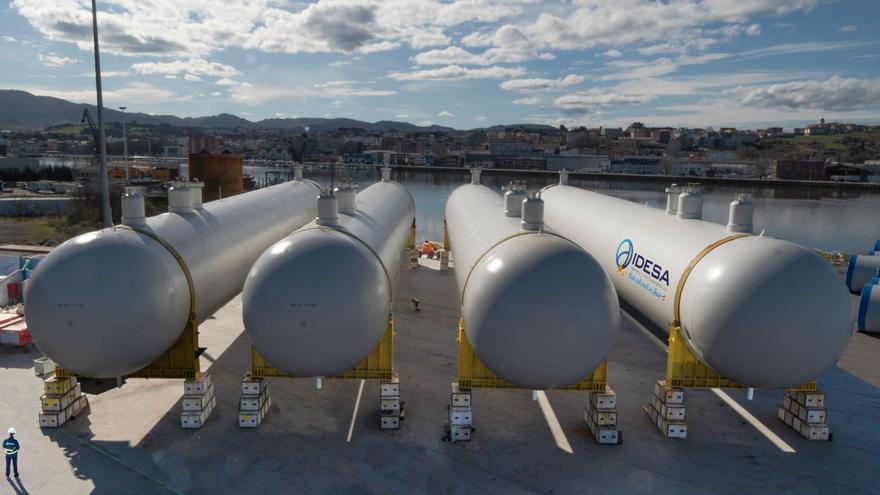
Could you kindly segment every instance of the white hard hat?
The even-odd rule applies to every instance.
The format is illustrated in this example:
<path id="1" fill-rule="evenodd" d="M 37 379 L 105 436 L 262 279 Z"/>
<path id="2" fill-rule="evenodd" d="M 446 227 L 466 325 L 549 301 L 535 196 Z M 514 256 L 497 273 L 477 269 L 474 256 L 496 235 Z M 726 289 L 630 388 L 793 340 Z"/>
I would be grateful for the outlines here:
<path id="1" fill-rule="evenodd" d="M 15 434 L 16 432 L 15 428 L 14 427 L 10 427 L 8 431 L 9 434 Z"/>

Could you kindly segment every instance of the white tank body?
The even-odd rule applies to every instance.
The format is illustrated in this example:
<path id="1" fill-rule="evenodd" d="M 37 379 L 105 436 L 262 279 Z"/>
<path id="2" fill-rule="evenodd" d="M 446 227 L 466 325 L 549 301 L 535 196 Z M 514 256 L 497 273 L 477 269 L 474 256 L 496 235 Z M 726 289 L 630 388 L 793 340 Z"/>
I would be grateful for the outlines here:
<path id="1" fill-rule="evenodd" d="M 872 278 L 863 288 L 860 297 L 857 320 L 857 327 L 860 332 L 875 333 L 880 333 L 880 278 Z"/>
<path id="2" fill-rule="evenodd" d="M 745 236 L 722 244 L 708 252 L 691 272 L 683 287 L 680 305 L 680 321 L 688 346 L 700 359 L 724 375 L 744 385 L 766 388 L 797 386 L 817 377 L 834 365 L 845 350 L 852 332 L 851 302 L 840 278 L 826 262 L 806 248 L 783 240 L 754 236 Z M 662 328 L 667 329 L 674 320 L 676 290 L 687 267 L 705 248 L 732 235 L 724 226 L 700 220 L 685 219 L 623 200 L 567 186 L 550 186 L 543 191 L 546 225 L 576 242 L 595 257 L 612 279 L 620 297 Z"/>
<path id="3" fill-rule="evenodd" d="M 852 293 L 859 294 L 871 278 L 875 277 L 880 269 L 880 256 L 874 255 L 854 255 L 850 257 L 847 269 L 845 280 L 847 286 Z"/>
<path id="4" fill-rule="evenodd" d="M 122 225 L 72 238 L 51 252 L 34 272 L 27 285 L 25 314 L 30 332 L 41 351 L 62 367 L 79 375 L 98 378 L 122 376 L 137 371 L 155 360 L 175 342 L 185 327 L 190 309 L 190 294 L 184 273 L 171 253 L 154 239 Z M 198 322 L 206 319 L 241 291 L 247 272 L 260 254 L 273 243 L 313 218 L 318 187 L 309 181 L 295 181 L 204 204 L 201 210 L 190 209 L 146 218 L 146 224 L 137 226 L 160 237 L 177 251 L 191 273 L 194 287 Z"/>
<path id="5" fill-rule="evenodd" d="M 407 259 L 406 247 L 414 215 L 414 201 L 404 187 L 394 182 L 378 182 L 356 194 L 356 210 L 349 214 L 338 212 L 335 225 L 318 226 L 314 221 L 274 245 L 261 256 L 250 271 L 243 292 L 243 315 L 245 328 L 254 346 L 270 363 L 287 373 L 302 377 L 337 375 L 353 367 L 373 350 L 384 334 L 391 309 L 392 291 L 402 265 Z"/>
<path id="6" fill-rule="evenodd" d="M 539 390 L 568 386 L 590 374 L 603 360 L 610 349 L 619 318 L 619 306 L 611 281 L 592 257 L 570 241 L 552 233 L 523 231 L 519 218 L 506 217 L 501 195 L 485 186 L 470 184 L 457 188 L 449 197 L 446 208 L 447 228 L 452 248 L 465 328 L 469 341 L 483 362 L 498 376 L 520 387 Z"/>

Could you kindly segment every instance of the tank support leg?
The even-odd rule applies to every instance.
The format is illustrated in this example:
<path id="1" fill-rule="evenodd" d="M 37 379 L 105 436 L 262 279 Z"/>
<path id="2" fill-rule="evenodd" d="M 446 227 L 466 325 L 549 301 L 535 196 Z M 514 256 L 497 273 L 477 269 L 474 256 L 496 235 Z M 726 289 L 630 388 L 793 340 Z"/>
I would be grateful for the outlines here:
<path id="1" fill-rule="evenodd" d="M 687 438 L 686 410 L 685 405 L 685 392 L 683 388 L 674 388 L 668 385 L 665 380 L 659 380 L 655 382 L 652 402 L 642 407 L 649 417 L 666 438 Z"/>
<path id="2" fill-rule="evenodd" d="M 268 390 L 268 382 L 262 378 L 254 377 L 249 373 L 243 377 L 241 384 L 241 393 L 238 418 L 238 426 L 242 428 L 256 428 L 260 426 L 268 412 L 271 405 L 271 397 Z"/>
<path id="3" fill-rule="evenodd" d="M 382 380 L 380 383 L 380 428 L 383 430 L 395 430 L 400 428 L 400 423 L 405 417 L 404 403 L 400 400 L 400 385 L 398 376 L 396 373 L 388 380 Z"/>
<path id="4" fill-rule="evenodd" d="M 451 400 L 448 409 L 448 422 L 446 426 L 446 434 L 444 439 L 451 442 L 462 441 L 470 441 L 474 429 L 472 425 L 473 418 L 471 389 L 467 388 L 460 388 L 458 382 L 453 382 L 451 386 Z"/>
<path id="5" fill-rule="evenodd" d="M 181 427 L 187 429 L 198 429 L 202 427 L 215 408 L 216 404 L 216 397 L 214 391 L 214 387 L 211 379 L 211 375 L 207 374 L 197 373 L 195 378 L 184 380 L 184 394 L 182 402 L 181 423 Z"/>
<path id="6" fill-rule="evenodd" d="M 832 438 L 827 422 L 827 411 L 825 407 L 825 394 L 819 390 L 809 391 L 788 390 L 783 399 L 783 403 L 778 407 L 777 417 L 793 430 L 809 440 L 828 441 Z"/>
<path id="7" fill-rule="evenodd" d="M 606 385 L 605 390 L 601 392 L 593 391 L 589 392 L 589 400 L 584 411 L 584 420 L 595 441 L 600 444 L 614 445 L 622 443 L 622 433 L 617 426 L 617 399 L 616 394 L 611 387 Z"/>

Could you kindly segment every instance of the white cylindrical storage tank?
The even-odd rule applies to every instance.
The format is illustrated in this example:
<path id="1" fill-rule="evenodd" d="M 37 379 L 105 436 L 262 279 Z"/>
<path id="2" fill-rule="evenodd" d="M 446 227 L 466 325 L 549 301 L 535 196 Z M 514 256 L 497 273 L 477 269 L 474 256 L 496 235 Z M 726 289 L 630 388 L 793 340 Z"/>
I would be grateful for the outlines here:
<path id="1" fill-rule="evenodd" d="M 559 184 L 562 185 L 567 185 L 569 180 L 569 171 L 565 169 L 561 169 L 559 173 Z"/>
<path id="2" fill-rule="evenodd" d="M 854 255 L 850 257 L 845 278 L 846 285 L 852 293 L 858 294 L 869 280 L 875 276 L 880 268 L 880 256 L 866 255 Z"/>
<path id="3" fill-rule="evenodd" d="M 801 385 L 821 375 L 835 364 L 847 347 L 852 331 L 851 301 L 836 272 L 820 257 L 804 247 L 786 241 L 743 234 L 731 235 L 724 226 L 704 221 L 685 221 L 628 201 L 567 186 L 550 186 L 543 191 L 546 226 L 578 243 L 596 258 L 612 279 L 620 297 L 664 330 L 675 321 L 677 299 L 683 336 L 696 356 L 714 369 L 742 385 L 764 388 L 781 388 Z M 685 281 L 682 277 L 691 262 L 696 262 Z"/>
<path id="4" fill-rule="evenodd" d="M 204 183 L 195 179 L 187 183 L 187 185 L 191 191 L 191 195 L 192 207 L 197 210 L 203 209 L 203 193 Z"/>
<path id="5" fill-rule="evenodd" d="M 126 187 L 121 198 L 121 217 L 122 223 L 126 225 L 139 226 L 146 225 L 145 206 L 145 200 L 140 187 Z"/>
<path id="6" fill-rule="evenodd" d="M 322 191 L 322 192 L 317 199 L 316 210 L 316 215 L 315 222 L 321 226 L 333 226 L 337 224 L 339 210 L 338 203 L 338 198 L 326 191 Z"/>
<path id="7" fill-rule="evenodd" d="M 338 201 L 338 212 L 349 215 L 353 214 L 356 209 L 356 203 L 357 185 L 350 180 L 343 180 L 340 186 L 334 190 L 334 194 Z"/>
<path id="8" fill-rule="evenodd" d="M 520 217 L 521 215 L 523 199 L 524 201 L 527 195 L 524 184 L 512 181 L 506 186 L 504 196 L 504 211 L 506 216 L 511 217 Z"/>
<path id="9" fill-rule="evenodd" d="M 553 233 L 522 231 L 519 219 L 504 216 L 502 195 L 484 186 L 469 184 L 457 188 L 449 197 L 446 207 L 446 220 L 450 242 L 454 249 L 455 269 L 467 337 L 482 361 L 498 376 L 520 387 L 542 390 L 568 386 L 590 374 L 602 361 L 609 352 L 619 317 L 619 306 L 611 281 L 594 259 L 572 242 Z"/>
<path id="10" fill-rule="evenodd" d="M 33 272 L 26 287 L 25 310 L 29 330 L 41 351 L 60 366 L 80 376 L 101 378 L 122 376 L 136 371 L 151 363 L 174 344 L 184 330 L 190 310 L 190 293 L 184 272 L 169 250 L 150 236 L 119 226 L 85 234 L 66 241 L 46 257 Z M 241 291 L 248 270 L 265 249 L 284 236 L 314 218 L 317 188 L 308 181 L 294 181 L 205 204 L 202 210 L 187 209 L 180 213 L 167 213 L 148 218 L 142 229 L 162 239 L 179 254 L 192 276 L 198 321 L 204 321 Z"/>
<path id="11" fill-rule="evenodd" d="M 857 321 L 858 330 L 861 332 L 872 333 L 876 333 L 880 332 L 880 284 L 880 279 L 872 279 L 872 283 L 866 284 L 863 289 L 860 297 Z"/>
<path id="12" fill-rule="evenodd" d="M 702 208 L 703 198 L 700 190 L 692 187 L 687 187 L 679 194 L 676 215 L 680 219 L 702 219 Z"/>
<path id="13" fill-rule="evenodd" d="M 182 213 L 187 212 L 193 209 L 193 200 L 192 191 L 185 182 L 175 182 L 168 190 L 168 204 L 169 212 L 176 213 Z"/>
<path id="14" fill-rule="evenodd" d="M 666 204 L 666 213 L 670 215 L 676 215 L 678 208 L 678 198 L 682 191 L 676 184 L 672 184 L 671 186 L 666 188 L 665 191 L 667 199 Z M 564 183 L 559 185 L 565 185 Z"/>
<path id="15" fill-rule="evenodd" d="M 729 210 L 729 220 L 727 226 L 728 232 L 749 233 L 753 232 L 753 222 L 754 212 L 750 194 L 737 194 L 735 200 L 730 203 Z"/>
<path id="16" fill-rule="evenodd" d="M 305 226 L 269 248 L 252 267 L 244 287 L 242 300 L 244 325 L 253 345 L 270 363 L 289 374 L 302 377 L 337 375 L 353 367 L 370 353 L 382 338 L 390 315 L 393 289 L 402 264 L 407 260 L 406 246 L 414 216 L 414 201 L 404 187 L 394 182 L 377 182 L 357 194 L 358 209 L 350 214 L 340 213 L 336 226 L 323 227 L 314 222 Z"/>
<path id="17" fill-rule="evenodd" d="M 520 225 L 523 230 L 536 231 L 540 231 L 543 227 L 543 223 L 544 203 L 540 196 L 540 191 L 529 191 L 527 197 L 522 202 L 521 221 Z"/>

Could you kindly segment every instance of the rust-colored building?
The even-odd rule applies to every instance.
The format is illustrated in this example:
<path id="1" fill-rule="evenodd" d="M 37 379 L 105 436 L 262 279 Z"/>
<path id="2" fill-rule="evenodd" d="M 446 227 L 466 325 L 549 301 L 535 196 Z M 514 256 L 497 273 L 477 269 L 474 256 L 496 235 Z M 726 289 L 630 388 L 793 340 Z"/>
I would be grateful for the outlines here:
<path id="1" fill-rule="evenodd" d="M 800 180 L 824 180 L 825 176 L 825 162 L 821 160 L 773 160 L 771 172 L 773 177 L 777 179 Z"/>
<path id="2" fill-rule="evenodd" d="M 190 153 L 189 158 L 189 176 L 191 180 L 197 179 L 204 183 L 203 196 L 203 201 L 208 202 L 224 197 L 234 196 L 243 192 L 243 160 L 241 155 L 226 153 L 213 154 L 209 153 Z"/>

